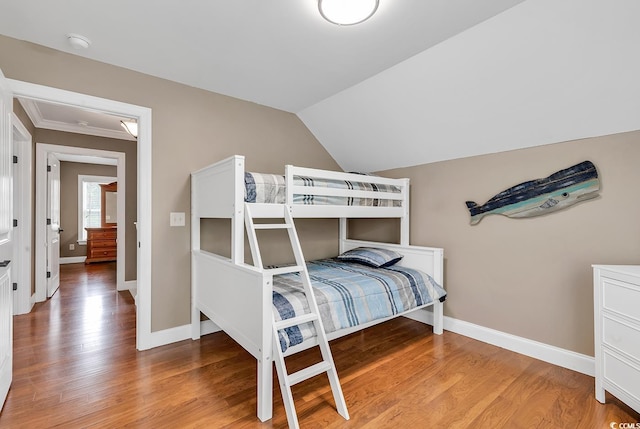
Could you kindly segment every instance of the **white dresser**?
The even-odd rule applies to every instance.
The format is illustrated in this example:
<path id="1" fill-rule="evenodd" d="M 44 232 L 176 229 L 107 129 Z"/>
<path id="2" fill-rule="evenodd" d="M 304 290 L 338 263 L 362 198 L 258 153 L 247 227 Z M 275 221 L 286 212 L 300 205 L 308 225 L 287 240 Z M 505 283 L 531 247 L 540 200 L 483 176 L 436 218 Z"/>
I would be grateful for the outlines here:
<path id="1" fill-rule="evenodd" d="M 595 395 L 598 402 L 605 403 L 605 390 L 640 413 L 640 266 L 630 265 L 594 265 L 594 311 L 595 333 L 595 363 L 596 367 Z"/>

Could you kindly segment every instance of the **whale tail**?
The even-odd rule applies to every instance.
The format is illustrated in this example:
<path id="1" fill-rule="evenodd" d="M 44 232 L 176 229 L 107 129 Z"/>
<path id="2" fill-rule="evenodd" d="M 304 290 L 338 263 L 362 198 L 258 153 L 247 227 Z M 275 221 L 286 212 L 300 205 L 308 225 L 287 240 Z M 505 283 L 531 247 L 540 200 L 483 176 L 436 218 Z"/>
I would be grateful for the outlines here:
<path id="1" fill-rule="evenodd" d="M 466 201 L 465 203 L 466 205 L 469 210 L 471 216 L 470 223 L 472 225 L 474 225 L 480 222 L 480 220 L 484 217 L 486 213 L 479 212 L 479 210 L 473 210 L 478 208 L 478 204 L 472 201 Z"/>

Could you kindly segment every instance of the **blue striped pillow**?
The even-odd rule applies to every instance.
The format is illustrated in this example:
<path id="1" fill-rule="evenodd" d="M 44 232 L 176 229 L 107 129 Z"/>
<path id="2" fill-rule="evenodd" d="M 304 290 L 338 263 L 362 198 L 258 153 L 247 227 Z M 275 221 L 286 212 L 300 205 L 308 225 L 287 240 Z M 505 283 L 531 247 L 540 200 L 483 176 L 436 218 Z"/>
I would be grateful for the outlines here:
<path id="1" fill-rule="evenodd" d="M 391 266 L 400 261 L 404 256 L 392 250 L 377 248 L 363 247 L 359 247 L 345 252 L 338 256 L 336 259 L 347 262 L 355 262 L 377 268 L 382 268 Z"/>

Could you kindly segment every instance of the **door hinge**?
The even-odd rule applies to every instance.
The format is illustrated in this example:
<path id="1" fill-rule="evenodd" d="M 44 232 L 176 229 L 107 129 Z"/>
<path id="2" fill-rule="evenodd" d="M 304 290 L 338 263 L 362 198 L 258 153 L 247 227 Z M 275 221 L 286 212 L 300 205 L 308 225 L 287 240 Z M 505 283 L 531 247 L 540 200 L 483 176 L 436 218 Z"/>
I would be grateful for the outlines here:
<path id="1" fill-rule="evenodd" d="M 17 219 L 13 219 L 13 227 L 17 227 L 18 225 L 18 221 Z"/>
<path id="2" fill-rule="evenodd" d="M 13 291 L 17 291 L 18 287 L 18 284 L 14 282 L 13 284 L 12 282 Z"/>
<path id="3" fill-rule="evenodd" d="M 47 218 L 46 223 L 46 225 L 51 225 L 51 219 L 49 218 Z"/>
<path id="4" fill-rule="evenodd" d="M 46 278 L 51 278 L 51 273 L 52 272 L 48 271 L 46 273 Z"/>
<path id="5" fill-rule="evenodd" d="M 13 156 L 13 164 L 17 164 L 18 162 L 18 156 L 14 155 Z"/>
<path id="6" fill-rule="evenodd" d="M 52 171 L 52 167 L 49 165 L 47 165 L 47 172 L 51 172 Z"/>

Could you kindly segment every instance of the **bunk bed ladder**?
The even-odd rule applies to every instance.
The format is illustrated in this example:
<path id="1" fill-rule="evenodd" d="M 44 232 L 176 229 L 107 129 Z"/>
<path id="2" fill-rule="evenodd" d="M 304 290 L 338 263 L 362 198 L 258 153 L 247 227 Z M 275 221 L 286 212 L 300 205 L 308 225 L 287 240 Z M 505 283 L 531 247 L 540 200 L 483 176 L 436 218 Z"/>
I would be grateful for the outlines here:
<path id="1" fill-rule="evenodd" d="M 283 205 L 283 212 L 284 223 L 269 224 L 263 223 L 254 223 L 250 205 L 245 204 L 246 227 L 254 265 L 259 268 L 264 269 L 257 239 L 256 230 L 281 229 L 287 230 L 295 260 L 296 265 L 264 270 L 274 275 L 299 272 L 303 282 L 304 292 L 308 301 L 310 312 L 300 316 L 280 321 L 273 320 L 273 349 L 276 355 L 274 359 L 288 422 L 290 428 L 299 428 L 291 387 L 296 384 L 326 372 L 329 380 L 338 413 L 348 420 L 349 416 L 345 401 L 317 304 L 312 288 L 308 272 L 289 206 Z M 317 336 L 317 342 L 321 352 L 322 361 L 291 374 L 286 369 L 284 354 L 281 349 L 278 334 L 279 330 L 309 322 L 313 322 Z"/>

